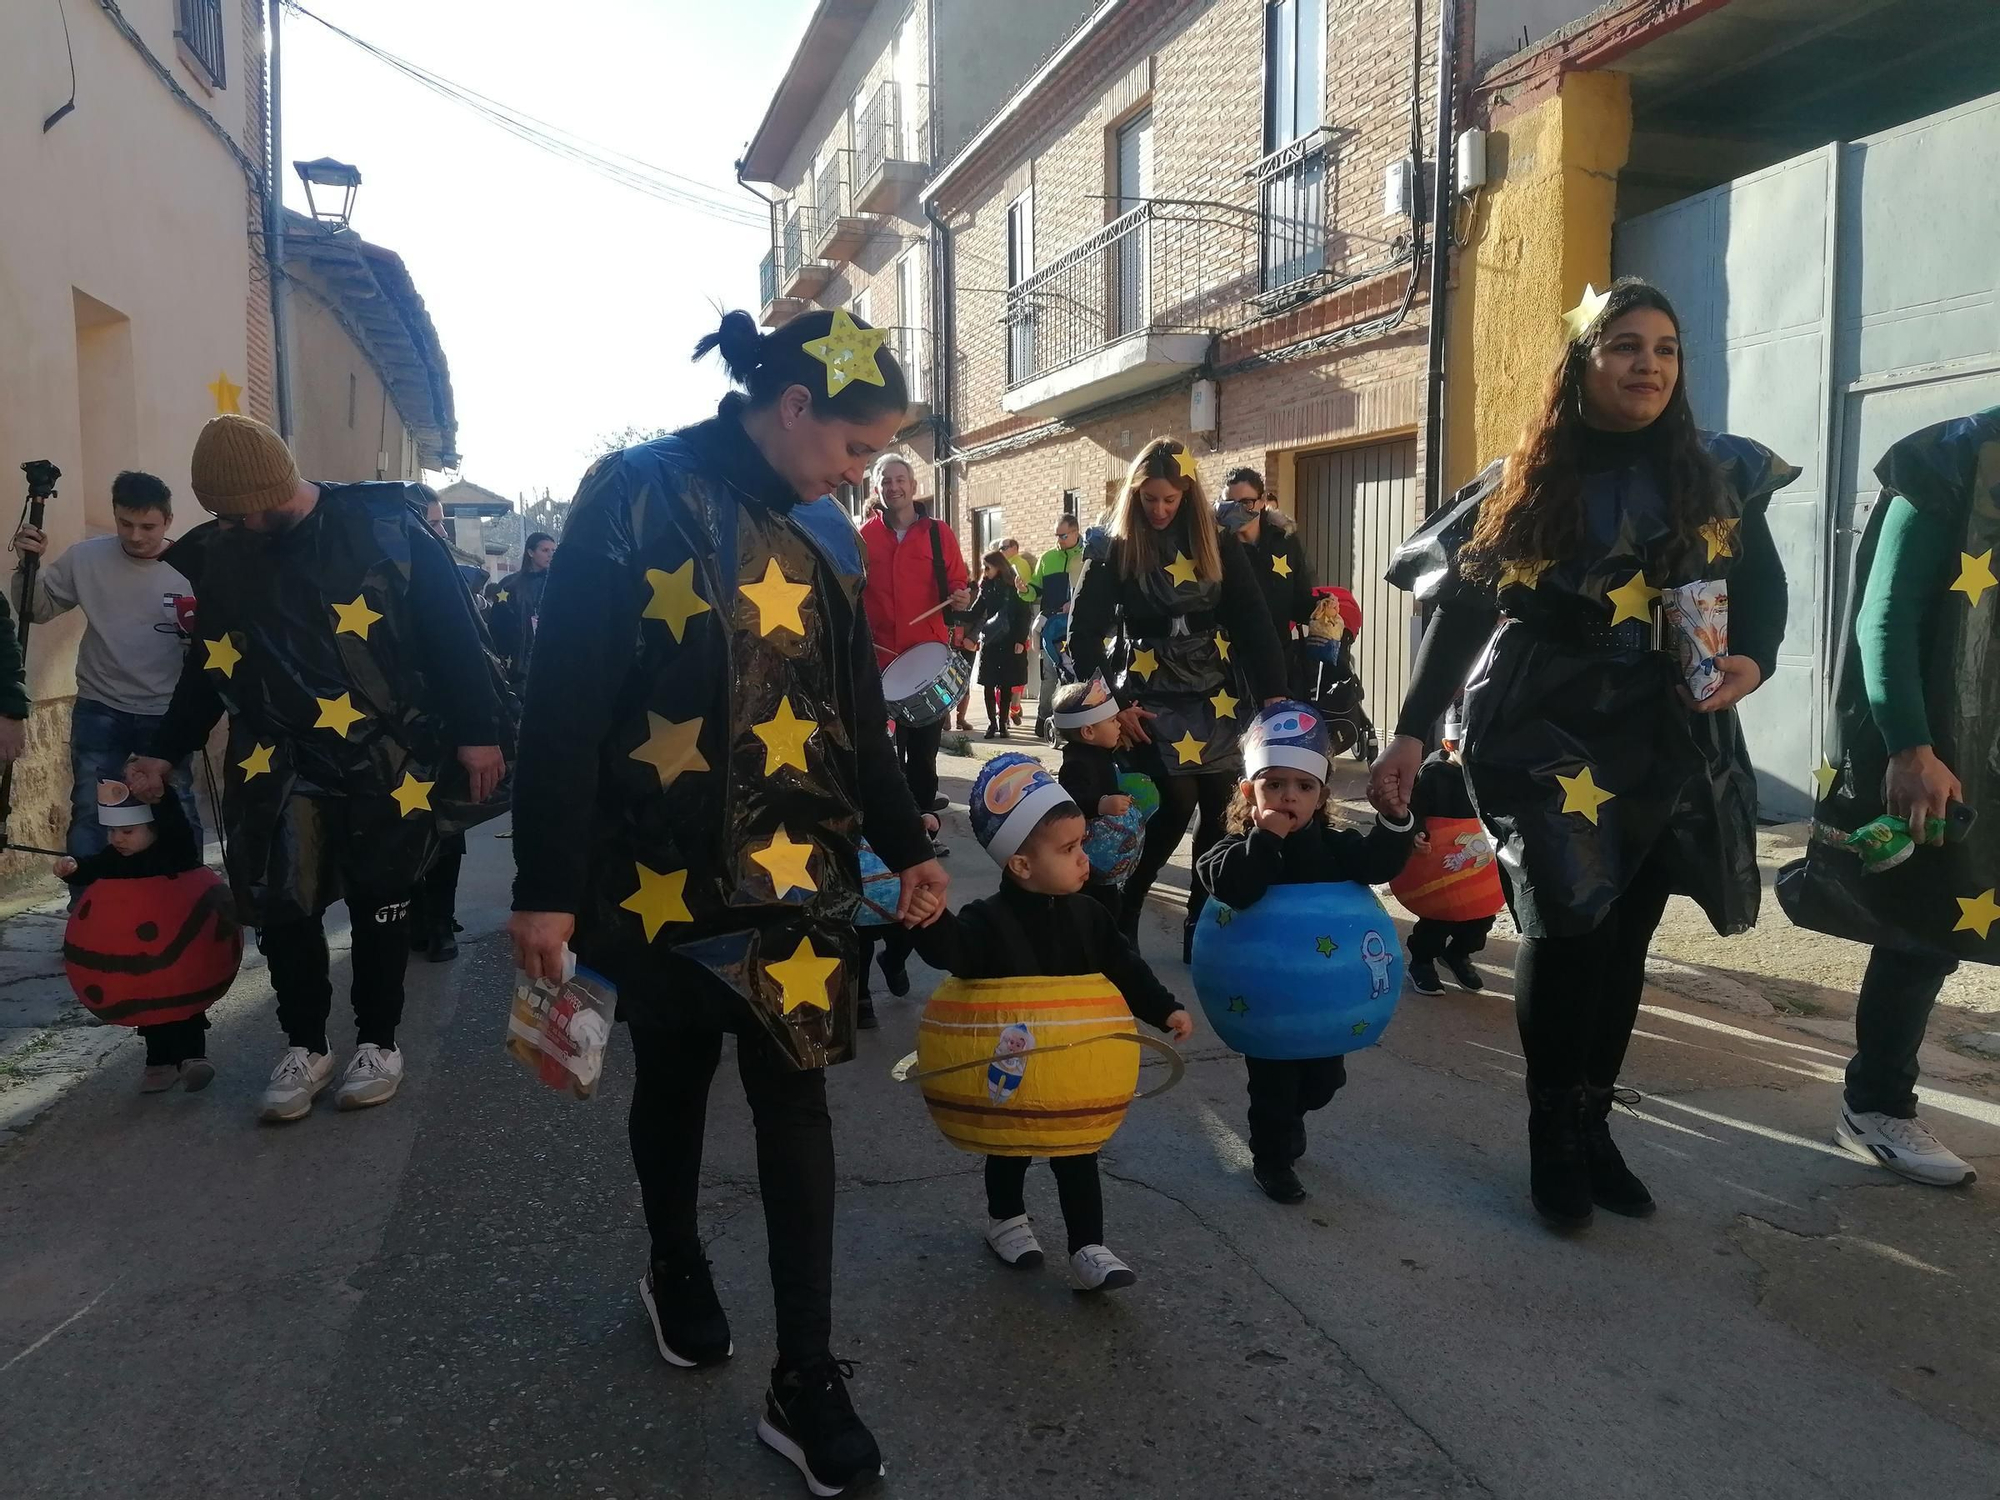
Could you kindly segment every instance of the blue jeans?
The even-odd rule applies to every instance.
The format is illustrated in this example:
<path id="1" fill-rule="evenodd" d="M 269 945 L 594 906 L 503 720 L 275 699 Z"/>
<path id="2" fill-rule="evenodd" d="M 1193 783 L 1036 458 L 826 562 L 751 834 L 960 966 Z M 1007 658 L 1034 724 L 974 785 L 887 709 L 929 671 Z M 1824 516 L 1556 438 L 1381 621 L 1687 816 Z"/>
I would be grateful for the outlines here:
<path id="1" fill-rule="evenodd" d="M 127 758 L 151 753 L 151 745 L 164 716 L 128 713 L 80 696 L 73 701 L 70 755 L 73 780 L 70 823 L 65 848 L 78 859 L 103 851 L 108 841 L 97 818 L 97 781 L 122 779 Z M 198 848 L 204 837 L 192 780 L 190 759 L 175 767 L 170 780 L 184 807 Z"/>

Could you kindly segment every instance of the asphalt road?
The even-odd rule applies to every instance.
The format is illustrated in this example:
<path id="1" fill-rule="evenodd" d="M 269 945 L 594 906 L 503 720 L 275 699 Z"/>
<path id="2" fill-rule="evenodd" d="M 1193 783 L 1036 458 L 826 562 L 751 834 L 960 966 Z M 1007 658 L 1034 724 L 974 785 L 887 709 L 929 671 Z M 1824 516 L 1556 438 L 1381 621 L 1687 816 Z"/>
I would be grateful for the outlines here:
<path id="1" fill-rule="evenodd" d="M 1383 1046 L 1352 1059 L 1350 1086 L 1313 1122 L 1306 1205 L 1280 1209 L 1249 1183 L 1241 1062 L 1198 1032 L 1183 1085 L 1135 1109 L 1106 1154 L 1108 1240 L 1141 1275 L 1133 1290 L 1093 1301 L 1070 1293 L 1056 1271 L 1009 1273 L 984 1251 L 976 1160 L 951 1151 L 888 1067 L 908 1049 L 930 974 L 918 967 L 913 997 L 889 1002 L 859 1061 L 829 1075 L 841 1161 L 836 1343 L 890 1466 L 883 1494 L 912 1497 L 1293 1496 L 1995 1497 L 2000 1487 L 2000 1108 L 1978 1084 L 1942 1085 L 1926 1109 L 1987 1181 L 1952 1193 L 1904 1185 L 1826 1146 L 1843 1052 L 1800 1031 L 1663 996 L 1643 1016 L 1627 1079 L 1649 1097 L 1618 1131 L 1663 1211 L 1560 1240 L 1529 1216 L 1517 1047 L 1505 995 L 1406 998 Z M 579 1104 L 536 1087 L 501 1052 L 509 965 L 498 933 L 511 846 L 475 834 L 465 901 L 467 954 L 452 966 L 413 965 L 403 1094 L 383 1109 L 259 1127 L 253 1103 L 281 1042 L 260 970 L 216 1010 L 209 1051 L 222 1073 L 206 1094 L 138 1097 L 133 1042 L 0 1153 L 0 1494 L 66 1497 L 790 1496 L 804 1493 L 792 1469 L 753 1438 L 770 1349 L 769 1301 L 747 1113 L 726 1060 L 711 1105 L 704 1222 L 738 1354 L 720 1370 L 686 1373 L 660 1363 L 635 1292 L 646 1246 L 623 1136 L 629 1060 L 618 1052 L 600 1098 Z M 962 897 L 989 890 L 994 874 L 959 820 L 953 871 Z M 1164 908 L 1147 938 L 1162 973 L 1185 988 Z M 1036 1170 L 1029 1204 L 1060 1243 L 1052 1181 Z"/>

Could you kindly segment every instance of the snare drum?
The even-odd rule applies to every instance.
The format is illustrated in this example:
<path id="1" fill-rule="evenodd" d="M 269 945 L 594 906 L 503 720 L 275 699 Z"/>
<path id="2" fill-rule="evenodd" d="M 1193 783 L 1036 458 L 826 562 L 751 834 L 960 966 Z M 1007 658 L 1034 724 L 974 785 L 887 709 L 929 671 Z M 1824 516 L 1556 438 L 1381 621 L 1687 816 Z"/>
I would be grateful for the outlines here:
<path id="1" fill-rule="evenodd" d="M 913 728 L 926 726 L 943 717 L 966 691 L 970 678 L 970 659 L 951 650 L 945 643 L 932 641 L 919 644 L 894 657 L 883 670 L 883 692 L 890 714 L 899 722 Z"/>

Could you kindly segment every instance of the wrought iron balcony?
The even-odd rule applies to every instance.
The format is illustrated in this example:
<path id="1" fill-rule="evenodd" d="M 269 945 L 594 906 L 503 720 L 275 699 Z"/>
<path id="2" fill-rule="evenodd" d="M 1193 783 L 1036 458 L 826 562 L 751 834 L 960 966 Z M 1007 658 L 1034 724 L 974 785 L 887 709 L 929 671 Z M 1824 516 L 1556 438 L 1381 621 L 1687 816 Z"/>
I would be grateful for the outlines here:
<path id="1" fill-rule="evenodd" d="M 760 322 L 767 327 L 780 326 L 806 309 L 807 303 L 802 299 L 781 294 L 780 250 L 776 247 L 763 258 L 760 266 Z"/>
<path id="2" fill-rule="evenodd" d="M 816 257 L 835 265 L 850 260 L 866 241 L 869 222 L 855 213 L 849 193 L 847 172 L 851 151 L 837 150 L 822 164 L 816 176 L 811 239 Z"/>
<path id="3" fill-rule="evenodd" d="M 186 54 L 192 58 L 213 88 L 220 89 L 226 86 L 225 32 L 222 0 L 176 0 L 174 37 Z"/>
<path id="4" fill-rule="evenodd" d="M 1322 128 L 1263 158 L 1246 173 L 1257 189 L 1260 226 L 1259 283 L 1263 293 L 1277 292 L 1325 273 L 1328 262 L 1328 212 L 1329 132 Z"/>
<path id="5" fill-rule="evenodd" d="M 812 252 L 811 216 L 809 210 L 795 206 L 786 216 L 777 250 L 779 261 L 778 289 L 781 297 L 805 301 L 817 296 L 831 278 L 833 269 Z"/>
<path id="6" fill-rule="evenodd" d="M 858 212 L 879 213 L 894 210 L 922 183 L 928 171 L 929 145 L 929 120 L 922 89 L 906 90 L 895 81 L 885 81 L 877 88 L 861 115 L 856 128 L 853 201 Z"/>

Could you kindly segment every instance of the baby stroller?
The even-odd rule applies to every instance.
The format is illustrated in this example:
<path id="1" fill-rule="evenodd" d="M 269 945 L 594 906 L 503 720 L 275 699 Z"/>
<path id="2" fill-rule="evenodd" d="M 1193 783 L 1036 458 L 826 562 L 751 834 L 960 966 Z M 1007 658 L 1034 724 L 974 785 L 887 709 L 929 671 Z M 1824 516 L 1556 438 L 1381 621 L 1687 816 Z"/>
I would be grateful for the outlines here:
<path id="1" fill-rule="evenodd" d="M 1376 730 L 1363 706 L 1365 694 L 1353 663 L 1353 648 L 1362 627 L 1361 608 L 1348 589 L 1329 584 L 1314 589 L 1316 604 L 1300 647 L 1307 696 L 1324 718 L 1335 754 L 1346 752 L 1364 764 L 1371 763 L 1380 752 Z"/>

